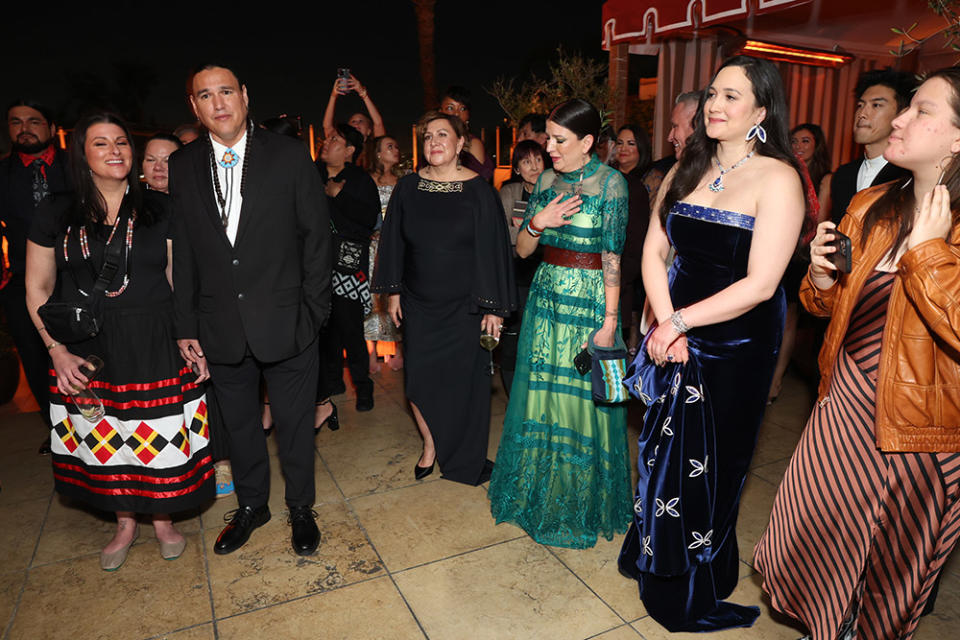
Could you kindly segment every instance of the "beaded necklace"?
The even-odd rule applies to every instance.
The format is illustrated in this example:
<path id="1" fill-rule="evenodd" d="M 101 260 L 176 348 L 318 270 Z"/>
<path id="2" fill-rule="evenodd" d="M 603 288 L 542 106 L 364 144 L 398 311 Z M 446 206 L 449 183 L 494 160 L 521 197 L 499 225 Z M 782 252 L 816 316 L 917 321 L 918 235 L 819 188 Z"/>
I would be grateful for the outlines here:
<path id="1" fill-rule="evenodd" d="M 115 291 L 106 291 L 105 296 L 114 297 L 121 295 L 126 289 L 129 283 L 129 259 L 132 252 L 132 247 L 134 220 L 134 214 L 128 217 L 124 243 L 125 248 L 124 269 L 124 276 L 122 286 Z M 89 260 L 91 255 L 86 227 L 81 225 L 78 232 L 81 254 L 85 260 Z M 73 227 L 68 226 L 63 241 L 63 254 L 65 263 L 69 262 L 68 251 L 68 241 Z M 118 214 L 104 247 L 109 247 L 115 235 L 121 216 Z M 90 295 L 78 286 L 78 291 L 84 296 Z"/>

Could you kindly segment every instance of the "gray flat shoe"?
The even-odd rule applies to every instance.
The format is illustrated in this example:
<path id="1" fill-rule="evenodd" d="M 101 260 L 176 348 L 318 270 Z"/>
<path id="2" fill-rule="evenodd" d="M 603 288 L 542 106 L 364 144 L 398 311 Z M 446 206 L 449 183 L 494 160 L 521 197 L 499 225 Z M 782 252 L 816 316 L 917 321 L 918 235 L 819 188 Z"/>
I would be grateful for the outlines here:
<path id="1" fill-rule="evenodd" d="M 184 537 L 180 542 L 172 543 L 159 542 L 161 556 L 166 560 L 174 560 L 180 557 L 185 549 L 186 545 L 186 540 Z"/>
<path id="2" fill-rule="evenodd" d="M 101 568 L 105 571 L 114 571 L 120 568 L 124 563 L 130 548 L 139 536 L 139 523 L 135 527 L 135 531 L 133 536 L 129 543 L 116 551 L 109 553 L 101 552 L 100 559 Z"/>

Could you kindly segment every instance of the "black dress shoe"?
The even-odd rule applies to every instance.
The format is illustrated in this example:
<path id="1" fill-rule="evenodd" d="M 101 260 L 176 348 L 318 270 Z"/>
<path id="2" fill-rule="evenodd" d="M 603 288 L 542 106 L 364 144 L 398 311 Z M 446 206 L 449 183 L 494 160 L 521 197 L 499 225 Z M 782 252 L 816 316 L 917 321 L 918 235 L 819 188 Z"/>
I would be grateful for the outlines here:
<path id="1" fill-rule="evenodd" d="M 415 465 L 415 480 L 420 480 L 428 476 L 433 472 L 436 461 L 435 459 L 432 464 L 427 467 L 422 467 L 418 465 Z"/>
<path id="2" fill-rule="evenodd" d="M 245 544 L 249 538 L 253 530 L 267 523 L 271 516 L 268 506 L 264 505 L 256 508 L 245 506 L 227 513 L 224 517 L 224 521 L 228 523 L 226 527 L 220 533 L 214 546 L 214 552 L 219 555 L 231 553 Z"/>
<path id="3" fill-rule="evenodd" d="M 312 555 L 319 545 L 321 536 L 315 521 L 317 514 L 310 506 L 290 507 L 289 522 L 292 528 L 291 540 L 294 551 L 299 555 L 305 556 Z"/>
<path id="4" fill-rule="evenodd" d="M 358 395 L 356 402 L 356 411 L 361 412 L 371 411 L 374 407 L 374 401 L 373 397 L 372 392 L 368 395 Z"/>
<path id="5" fill-rule="evenodd" d="M 38 455 L 49 455 L 52 453 L 51 446 L 51 439 L 49 435 L 40 446 L 38 450 Z"/>

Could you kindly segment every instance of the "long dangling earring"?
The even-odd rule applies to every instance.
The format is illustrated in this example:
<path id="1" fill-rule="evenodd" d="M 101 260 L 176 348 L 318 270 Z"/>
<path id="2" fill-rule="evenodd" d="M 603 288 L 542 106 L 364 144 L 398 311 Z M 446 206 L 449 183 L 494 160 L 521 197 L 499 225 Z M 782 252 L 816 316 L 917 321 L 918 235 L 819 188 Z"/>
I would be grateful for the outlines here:
<path id="1" fill-rule="evenodd" d="M 758 138 L 761 143 L 765 143 L 767 139 L 767 135 L 765 130 L 762 125 L 758 123 L 753 126 L 748 132 L 745 139 L 748 141 L 752 140 L 754 137 Z"/>
<path id="2" fill-rule="evenodd" d="M 462 167 L 459 152 L 456 156 L 456 171 L 461 171 Z"/>

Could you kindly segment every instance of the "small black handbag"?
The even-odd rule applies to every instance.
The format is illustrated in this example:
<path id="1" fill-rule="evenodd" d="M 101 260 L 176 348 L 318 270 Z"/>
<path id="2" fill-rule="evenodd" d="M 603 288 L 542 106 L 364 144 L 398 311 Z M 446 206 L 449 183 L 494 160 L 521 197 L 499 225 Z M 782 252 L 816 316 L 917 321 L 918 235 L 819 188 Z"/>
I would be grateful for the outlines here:
<path id="1" fill-rule="evenodd" d="M 119 269 L 122 240 L 106 247 L 103 265 L 91 293 L 81 300 L 66 302 L 58 302 L 49 300 L 38 308 L 38 313 L 49 335 L 58 342 L 68 344 L 79 342 L 97 336 L 103 324 L 102 302 L 106 291 Z"/>

